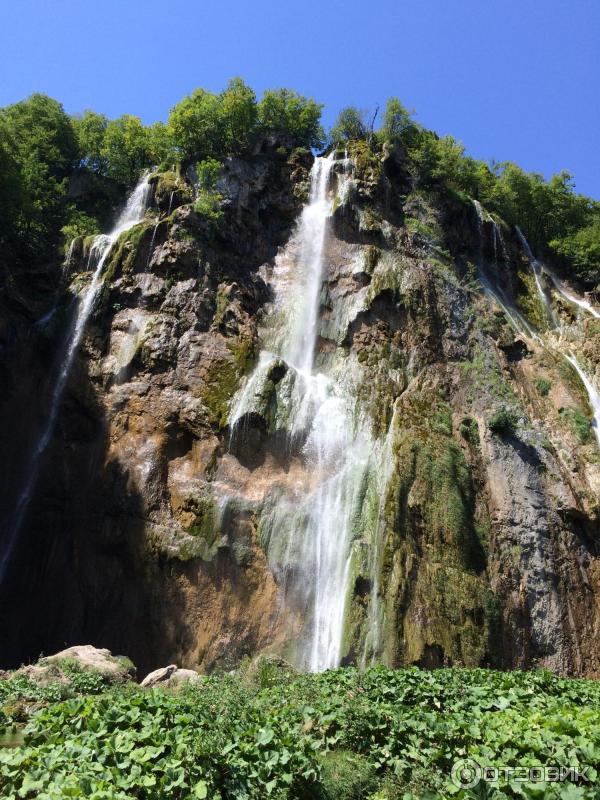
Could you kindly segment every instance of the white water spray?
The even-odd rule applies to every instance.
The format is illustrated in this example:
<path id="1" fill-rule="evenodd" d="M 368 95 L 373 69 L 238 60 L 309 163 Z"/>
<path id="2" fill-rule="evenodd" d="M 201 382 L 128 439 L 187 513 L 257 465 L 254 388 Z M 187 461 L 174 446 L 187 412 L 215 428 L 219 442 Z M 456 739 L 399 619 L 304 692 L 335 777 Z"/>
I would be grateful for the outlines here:
<path id="1" fill-rule="evenodd" d="M 100 289 L 102 285 L 102 274 L 105 263 L 113 245 L 121 234 L 142 220 L 148 203 L 150 190 L 148 177 L 146 173 L 136 186 L 114 228 L 109 234 L 96 236 L 90 251 L 89 264 L 95 264 L 95 269 L 90 283 L 82 300 L 80 300 L 73 328 L 51 397 L 49 412 L 42 432 L 31 458 L 24 486 L 18 499 L 15 509 L 7 527 L 0 558 L 0 583 L 4 580 L 6 570 L 38 476 L 41 457 L 48 445 L 54 429 L 63 394 L 75 356 Z"/>

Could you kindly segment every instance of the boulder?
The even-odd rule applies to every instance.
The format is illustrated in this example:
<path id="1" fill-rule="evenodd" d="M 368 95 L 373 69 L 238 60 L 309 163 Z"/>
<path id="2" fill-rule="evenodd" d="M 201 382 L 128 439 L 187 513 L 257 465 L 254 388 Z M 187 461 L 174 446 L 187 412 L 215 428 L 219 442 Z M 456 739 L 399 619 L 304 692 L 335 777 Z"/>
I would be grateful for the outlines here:
<path id="1" fill-rule="evenodd" d="M 83 671 L 91 671 L 101 674 L 108 682 L 119 683 L 133 679 L 135 675 L 135 667 L 128 658 L 120 656 L 113 656 L 108 649 L 97 648 L 91 645 L 76 645 L 50 656 L 40 658 L 36 664 L 22 667 L 17 673 L 27 677 L 40 685 L 46 685 L 54 682 L 69 683 L 68 671 L 64 668 L 70 664 Z"/>
<path id="2" fill-rule="evenodd" d="M 178 686 L 187 683 L 197 683 L 202 680 L 201 676 L 193 670 L 180 668 L 173 664 L 156 670 L 148 674 L 141 683 L 142 688 L 152 688 L 156 686 L 169 687 Z"/>

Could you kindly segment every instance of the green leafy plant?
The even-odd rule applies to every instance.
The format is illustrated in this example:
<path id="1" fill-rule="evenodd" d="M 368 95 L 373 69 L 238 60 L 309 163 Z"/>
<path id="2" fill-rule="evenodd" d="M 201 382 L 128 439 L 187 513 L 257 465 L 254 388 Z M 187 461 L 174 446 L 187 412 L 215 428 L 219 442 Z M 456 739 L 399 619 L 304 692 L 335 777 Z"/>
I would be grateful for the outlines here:
<path id="1" fill-rule="evenodd" d="M 502 407 L 493 414 L 488 423 L 489 430 L 498 435 L 509 435 L 516 430 L 518 423 L 518 418 L 515 413 L 505 407 Z"/>
<path id="2" fill-rule="evenodd" d="M 546 397 L 549 393 L 552 385 L 550 380 L 544 378 L 536 379 L 535 384 L 537 390 L 540 395 Z"/>

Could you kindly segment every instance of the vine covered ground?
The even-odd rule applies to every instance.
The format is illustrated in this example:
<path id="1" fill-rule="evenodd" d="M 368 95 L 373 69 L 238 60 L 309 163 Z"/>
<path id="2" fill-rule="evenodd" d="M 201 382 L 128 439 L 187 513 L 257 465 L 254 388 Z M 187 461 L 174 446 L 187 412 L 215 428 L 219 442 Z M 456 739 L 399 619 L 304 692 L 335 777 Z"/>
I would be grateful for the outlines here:
<path id="1" fill-rule="evenodd" d="M 154 800 L 289 798 L 404 800 L 447 798 L 561 798 L 565 800 L 591 800 L 598 797 L 597 766 L 600 762 L 600 683 L 559 678 L 546 671 L 510 672 L 454 668 L 428 672 L 413 668 L 395 671 L 380 667 L 363 672 L 347 667 L 320 674 L 298 675 L 280 664 L 262 660 L 249 667 L 175 690 L 160 689 L 144 690 L 132 682 L 109 687 L 98 674 L 71 669 L 70 682 L 39 687 L 25 677 L 8 676 L 0 685 L 0 795 L 4 800 L 82 797 L 97 800 L 136 798 Z M 455 765 L 466 758 L 496 770 L 470 788 L 460 788 Z M 526 781 L 522 774 L 533 767 L 552 768 L 544 774 L 534 770 Z M 556 781 L 560 768 L 578 770 Z M 520 768 L 518 775 L 500 768 Z"/>

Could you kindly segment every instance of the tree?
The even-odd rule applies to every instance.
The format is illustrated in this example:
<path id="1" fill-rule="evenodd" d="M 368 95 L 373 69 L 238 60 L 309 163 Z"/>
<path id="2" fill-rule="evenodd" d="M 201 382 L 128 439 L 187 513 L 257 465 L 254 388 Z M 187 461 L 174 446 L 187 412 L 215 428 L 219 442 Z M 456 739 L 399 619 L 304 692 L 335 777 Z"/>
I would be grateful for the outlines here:
<path id="1" fill-rule="evenodd" d="M 369 131 L 365 113 L 354 106 L 348 106 L 340 111 L 335 123 L 330 132 L 330 139 L 335 144 L 339 144 L 346 141 L 367 139 Z"/>
<path id="2" fill-rule="evenodd" d="M 181 162 L 186 165 L 194 161 L 198 161 L 211 157 L 221 157 L 224 153 L 224 128 L 221 110 L 221 100 L 217 95 L 198 88 L 189 96 L 185 98 L 170 111 L 167 126 L 167 130 Z"/>
<path id="3" fill-rule="evenodd" d="M 225 150 L 229 153 L 242 153 L 247 150 L 251 136 L 256 129 L 258 118 L 258 113 L 255 92 L 245 84 L 241 78 L 234 78 L 229 81 L 227 88 L 220 95 L 221 106 L 220 111 L 222 120 L 223 142 Z"/>
<path id="4" fill-rule="evenodd" d="M 104 115 L 96 113 L 90 110 L 86 110 L 81 117 L 73 117 L 72 120 L 78 144 L 80 163 L 91 170 L 105 175 L 108 165 L 106 157 L 103 153 L 104 141 L 108 124 L 108 120 Z"/>
<path id="5" fill-rule="evenodd" d="M 106 159 L 108 176 L 125 185 L 131 185 L 136 181 L 144 168 L 150 166 L 151 162 L 148 145 L 148 138 L 146 130 L 138 117 L 126 114 L 107 123 L 101 154 Z"/>
<path id="6" fill-rule="evenodd" d="M 263 130 L 285 134 L 292 140 L 294 146 L 318 149 L 323 146 L 324 134 L 320 121 L 322 109 L 322 105 L 293 91 L 286 89 L 266 90 L 258 106 L 258 115 L 259 123 Z"/>
<path id="7" fill-rule="evenodd" d="M 163 122 L 157 122 L 146 128 L 146 143 L 149 161 L 148 163 L 161 169 L 161 166 L 170 167 L 173 163 L 177 161 L 177 154 L 167 127 Z"/>
<path id="8" fill-rule="evenodd" d="M 415 126 L 411 113 L 406 109 L 398 98 L 392 97 L 387 101 L 383 124 L 381 130 L 383 137 L 391 142 L 400 139 L 409 130 Z"/>
<path id="9" fill-rule="evenodd" d="M 65 199 L 68 175 L 78 156 L 78 146 L 72 123 L 59 102 L 41 94 L 35 94 L 25 100 L 0 110 L 0 123 L 3 133 L 3 169 L 7 175 L 9 196 L 13 195 L 19 199 L 17 210 L 11 214 L 13 220 L 11 237 L 17 250 L 32 263 L 49 259 L 59 239 L 60 229 L 64 222 L 66 210 Z"/>

